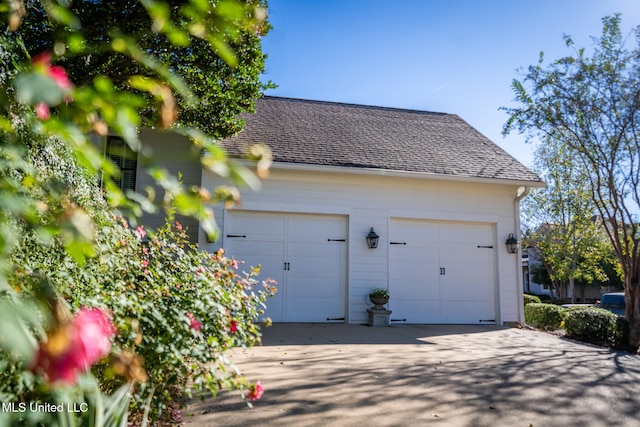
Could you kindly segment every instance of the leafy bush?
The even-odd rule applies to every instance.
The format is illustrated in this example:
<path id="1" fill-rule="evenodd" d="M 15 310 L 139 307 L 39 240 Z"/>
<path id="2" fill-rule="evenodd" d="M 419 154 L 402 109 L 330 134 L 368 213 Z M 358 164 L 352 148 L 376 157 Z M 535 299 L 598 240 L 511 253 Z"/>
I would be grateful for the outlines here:
<path id="1" fill-rule="evenodd" d="M 606 310 L 593 307 L 570 307 L 566 312 L 565 327 L 567 334 L 579 340 L 596 344 L 609 346 L 613 346 L 617 343 L 621 343 L 624 338 L 624 321 L 618 320 L 619 316 Z"/>
<path id="2" fill-rule="evenodd" d="M 565 310 L 561 307 L 553 304 L 535 303 L 529 303 L 524 308 L 525 322 L 529 325 L 539 329 L 550 330 L 555 330 L 560 329 L 565 316 Z"/>
<path id="3" fill-rule="evenodd" d="M 29 276 L 35 271 L 44 272 L 75 311 L 84 306 L 103 306 L 111 311 L 118 334 L 115 339 L 117 347 L 111 359 L 95 368 L 94 372 L 105 390 L 114 390 L 132 379 L 138 384 L 132 391 L 134 408 L 142 408 L 149 398 L 152 403 L 152 415 L 155 419 L 175 397 L 183 392 L 190 396 L 192 392 L 186 383 L 189 379 L 196 394 L 208 391 L 215 395 L 220 389 L 237 388 L 250 395 L 255 385 L 248 383 L 230 363 L 223 353 L 230 348 L 251 346 L 259 342 L 260 334 L 256 323 L 269 293 L 275 291 L 268 282 L 263 290 L 256 289 L 257 267 L 245 273 L 238 272 L 238 261 L 225 257 L 223 249 L 212 255 L 188 242 L 181 224 L 166 225 L 147 240 L 143 227 L 131 231 L 125 223 L 115 222 L 100 231 L 96 237 L 100 252 L 80 269 L 63 251 L 44 250 L 28 242 L 15 255 Z M 54 268 L 47 264 L 52 257 L 52 251 L 58 258 Z"/>
<path id="4" fill-rule="evenodd" d="M 524 299 L 524 305 L 526 306 L 527 304 L 534 303 L 541 303 L 541 299 L 537 296 L 528 294 L 525 294 L 523 295 Z"/>
<path id="5" fill-rule="evenodd" d="M 240 109 L 251 110 L 253 104 L 246 88 L 267 88 L 257 80 L 263 61 L 258 38 L 270 28 L 260 1 L 218 2 L 191 2 L 168 16 L 169 4 L 161 0 L 139 10 L 153 22 L 162 19 L 171 35 L 150 31 L 112 32 L 108 20 L 97 30 L 105 32 L 91 39 L 69 2 L 1 2 L 7 30 L 0 33 L 0 225 L 0 402 L 15 405 L 18 411 L 0 411 L 0 425 L 95 426 L 126 425 L 130 401 L 139 408 L 153 401 L 156 415 L 173 397 L 172 390 L 187 390 L 187 380 L 192 380 L 196 391 L 238 387 L 250 401 L 261 397 L 263 390 L 259 383 L 249 384 L 226 359 L 225 349 L 255 344 L 259 339 L 256 321 L 271 285 L 264 291 L 254 290 L 256 269 L 246 274 L 236 273 L 237 263 L 220 252 L 208 255 L 187 244 L 180 227 L 163 229 L 146 244 L 141 228 L 135 233 L 112 217 L 113 207 L 123 209 L 134 222 L 144 211 L 160 209 L 197 218 L 202 229 L 212 234 L 216 226 L 210 204 L 237 201 L 235 190 L 211 192 L 185 185 L 157 164 L 146 150 L 140 150 L 139 129 L 143 124 L 188 137 L 201 155 L 201 165 L 235 184 L 255 184 L 257 179 L 247 168 L 231 161 L 211 136 L 197 128 L 175 126 L 178 105 L 201 109 L 202 104 L 178 68 L 166 66 L 167 44 L 158 53 L 144 47 L 142 34 L 173 42 L 180 53 L 191 44 L 185 38 L 195 40 L 203 58 L 217 58 L 213 62 L 247 83 L 241 88 L 227 87 L 222 97 L 238 108 L 210 108 L 214 113 L 222 110 L 220 128 L 226 128 Z M 123 193 L 111 178 L 119 178 L 120 171 L 95 141 L 111 133 L 120 136 L 140 158 L 139 162 L 165 196 L 159 199 Z M 89 79 L 70 77 L 62 65 L 96 53 L 119 57 L 133 69 L 115 71 L 110 77 L 98 71 Z M 27 403 L 69 406 L 87 408 L 87 412 L 34 410 Z M 262 148 L 251 153 L 258 161 L 258 173 L 264 173 L 269 163 L 268 151 Z M 17 30 L 38 42 L 27 49 Z M 146 120 L 149 109 L 159 111 L 158 122 Z M 34 27 L 52 36 L 34 36 Z M 183 63 L 188 69 L 198 71 L 197 65 Z M 248 58 L 250 71 L 243 65 Z"/>
<path id="6" fill-rule="evenodd" d="M 629 321 L 624 317 L 618 316 L 616 320 L 616 340 L 613 347 L 622 349 L 636 353 L 639 349 L 637 346 L 633 347 L 629 344 L 629 340 L 630 326 Z"/>

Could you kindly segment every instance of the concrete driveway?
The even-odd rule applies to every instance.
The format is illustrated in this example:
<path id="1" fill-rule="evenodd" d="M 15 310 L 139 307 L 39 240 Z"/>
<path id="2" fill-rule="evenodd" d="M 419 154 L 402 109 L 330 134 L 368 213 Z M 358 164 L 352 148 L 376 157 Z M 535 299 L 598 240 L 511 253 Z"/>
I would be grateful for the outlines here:
<path id="1" fill-rule="evenodd" d="M 187 408 L 184 419 L 187 426 L 464 426 L 640 426 L 640 356 L 579 343 L 537 331 L 489 326 L 415 325 L 375 328 L 358 325 L 305 324 L 276 324 L 264 331 L 263 346 L 245 350 L 234 350 L 233 359 L 250 381 L 260 380 L 266 392 L 251 410 L 241 401 L 238 392 L 224 392 L 215 399 L 191 402 Z"/>

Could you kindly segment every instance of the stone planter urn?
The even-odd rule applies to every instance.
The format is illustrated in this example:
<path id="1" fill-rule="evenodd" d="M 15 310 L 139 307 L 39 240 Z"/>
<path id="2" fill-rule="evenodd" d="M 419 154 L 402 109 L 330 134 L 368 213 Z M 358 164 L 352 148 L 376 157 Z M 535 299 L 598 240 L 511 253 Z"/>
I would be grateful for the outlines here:
<path id="1" fill-rule="evenodd" d="M 388 303 L 389 301 L 389 296 L 385 296 L 370 294 L 369 297 L 370 300 L 374 305 L 373 309 L 376 310 L 385 310 L 385 309 L 384 305 Z"/>
<path id="2" fill-rule="evenodd" d="M 376 288 L 369 294 L 369 300 L 375 305 L 371 308 L 367 309 L 368 315 L 368 326 L 389 326 L 391 312 L 383 306 L 389 302 L 389 294 L 386 289 Z"/>

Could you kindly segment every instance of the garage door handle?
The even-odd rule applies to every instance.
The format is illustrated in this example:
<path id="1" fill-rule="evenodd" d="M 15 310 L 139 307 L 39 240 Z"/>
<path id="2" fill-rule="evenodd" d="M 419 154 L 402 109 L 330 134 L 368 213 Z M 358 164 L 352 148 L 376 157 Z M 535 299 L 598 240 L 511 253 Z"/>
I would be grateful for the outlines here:
<path id="1" fill-rule="evenodd" d="M 404 242 L 390 242 L 390 245 L 405 245 L 408 243 Z"/>
<path id="2" fill-rule="evenodd" d="M 246 235 L 241 235 L 227 234 L 226 237 L 231 238 L 246 238 Z"/>
<path id="3" fill-rule="evenodd" d="M 327 239 L 327 241 L 332 242 L 346 242 L 346 239 Z"/>

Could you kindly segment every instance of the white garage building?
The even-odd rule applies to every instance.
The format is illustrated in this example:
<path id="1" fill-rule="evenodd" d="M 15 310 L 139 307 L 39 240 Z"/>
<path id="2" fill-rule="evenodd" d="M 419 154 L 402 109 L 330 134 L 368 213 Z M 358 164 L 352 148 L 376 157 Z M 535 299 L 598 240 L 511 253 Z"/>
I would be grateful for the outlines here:
<path id="1" fill-rule="evenodd" d="M 500 324 L 523 321 L 519 254 L 509 253 L 505 243 L 510 234 L 519 235 L 519 201 L 531 187 L 543 186 L 541 179 L 456 115 L 265 96 L 256 103 L 256 114 L 247 116 L 245 129 L 236 137 L 222 142 L 232 155 L 240 155 L 247 144 L 264 142 L 273 150 L 274 164 L 260 191 L 243 193 L 242 209 L 216 211 L 221 236 L 212 244 L 201 232 L 198 243 L 205 249 L 224 247 L 228 254 L 251 265 L 261 264 L 262 276 L 277 280 L 278 294 L 269 302 L 267 314 L 274 322 L 329 322 L 366 323 L 369 291 L 375 287 L 389 288 L 391 323 Z M 221 183 L 215 175 L 203 171 L 201 184 L 211 189 Z M 369 248 L 365 239 L 371 228 L 380 236 L 377 248 Z"/>

